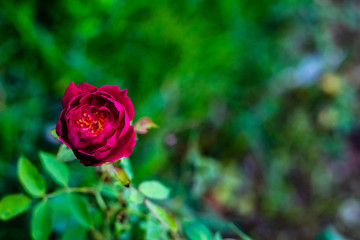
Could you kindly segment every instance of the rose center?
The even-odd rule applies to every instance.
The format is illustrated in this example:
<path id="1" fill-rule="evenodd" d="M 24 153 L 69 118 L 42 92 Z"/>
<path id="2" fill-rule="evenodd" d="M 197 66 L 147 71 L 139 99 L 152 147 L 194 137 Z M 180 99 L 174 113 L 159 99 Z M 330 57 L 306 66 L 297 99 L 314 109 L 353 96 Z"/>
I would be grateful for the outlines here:
<path id="1" fill-rule="evenodd" d="M 96 121 L 97 122 L 93 122 L 91 126 L 91 128 L 95 130 L 99 129 L 100 125 L 100 123 Z"/>
<path id="2" fill-rule="evenodd" d="M 84 113 L 83 113 L 81 118 L 76 121 L 77 125 L 82 129 L 80 130 L 91 133 L 94 136 L 96 136 L 103 131 L 106 125 L 107 120 L 108 120 L 104 115 L 103 113 L 96 112 L 92 114 Z"/>

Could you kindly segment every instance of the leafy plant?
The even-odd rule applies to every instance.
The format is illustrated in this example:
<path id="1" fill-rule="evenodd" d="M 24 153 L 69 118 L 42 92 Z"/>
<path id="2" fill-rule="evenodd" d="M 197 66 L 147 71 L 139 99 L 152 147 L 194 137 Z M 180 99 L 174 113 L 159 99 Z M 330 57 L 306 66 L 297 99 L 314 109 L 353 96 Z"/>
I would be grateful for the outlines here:
<path id="1" fill-rule="evenodd" d="M 68 163 L 74 160 L 74 156 L 70 152 L 65 145 L 61 144 L 57 155 L 45 152 L 38 153 L 42 167 L 40 171 L 27 157 L 21 156 L 18 161 L 18 178 L 22 186 L 29 196 L 22 194 L 12 194 L 4 196 L 0 203 L 0 220 L 7 221 L 31 209 L 31 235 L 33 239 L 46 240 L 56 233 L 56 223 L 60 221 L 63 213 L 58 210 L 66 206 L 68 212 L 67 221 L 74 221 L 75 225 L 65 230 L 62 239 L 85 239 L 87 235 L 97 239 L 178 239 L 186 237 L 191 240 L 204 239 L 212 239 L 213 235 L 210 230 L 198 222 L 182 221 L 163 206 L 163 202 L 169 200 L 171 189 L 158 181 L 152 180 L 141 182 L 138 187 L 133 186 L 131 182 L 134 177 L 131 168 L 131 161 L 127 158 L 111 163 L 104 164 L 96 168 L 99 177 L 94 183 L 88 186 L 72 186 L 71 181 L 72 173 L 69 169 Z M 49 191 L 45 186 L 53 183 L 46 182 L 45 178 L 58 185 L 54 191 Z M 142 228 L 142 233 L 133 233 L 136 226 Z M 217 233 L 214 239 L 221 239 L 221 235 Z M 44 170 L 47 175 L 42 175 Z"/>

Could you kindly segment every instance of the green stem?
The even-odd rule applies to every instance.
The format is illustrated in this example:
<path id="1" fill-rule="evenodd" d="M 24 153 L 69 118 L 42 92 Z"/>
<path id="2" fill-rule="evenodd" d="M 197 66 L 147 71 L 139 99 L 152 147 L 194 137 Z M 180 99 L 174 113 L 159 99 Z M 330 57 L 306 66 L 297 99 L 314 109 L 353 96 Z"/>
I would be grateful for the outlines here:
<path id="1" fill-rule="evenodd" d="M 64 193 L 76 192 L 83 193 L 88 193 L 95 194 L 95 190 L 89 187 L 78 187 L 76 188 L 64 188 L 53 192 L 44 196 L 44 198 L 51 198 Z"/>
<path id="2" fill-rule="evenodd" d="M 110 225 L 110 218 L 108 209 L 106 204 L 101 194 L 101 189 L 103 182 L 104 181 L 106 177 L 105 171 L 103 168 L 100 180 L 97 185 L 95 197 L 98 204 L 104 213 L 104 233 L 105 239 L 112 239 Z"/>
<path id="3" fill-rule="evenodd" d="M 107 207 L 105 202 L 101 195 L 100 190 L 101 189 L 97 189 L 96 194 L 95 192 L 95 197 L 98 204 L 101 210 L 106 211 Z"/>
<path id="4" fill-rule="evenodd" d="M 107 207 L 105 202 L 100 192 L 101 190 L 102 185 L 104 180 L 106 176 L 103 171 L 100 178 L 100 180 L 97 185 L 96 188 L 95 197 L 98 204 L 101 210 L 106 211 Z"/>
<path id="5" fill-rule="evenodd" d="M 110 225 L 110 219 L 109 212 L 105 212 L 104 228 L 104 231 L 105 239 L 112 239 Z"/>
<path id="6" fill-rule="evenodd" d="M 252 240 L 252 239 L 240 230 L 235 224 L 231 223 L 229 225 L 230 229 L 236 233 L 242 240 Z"/>

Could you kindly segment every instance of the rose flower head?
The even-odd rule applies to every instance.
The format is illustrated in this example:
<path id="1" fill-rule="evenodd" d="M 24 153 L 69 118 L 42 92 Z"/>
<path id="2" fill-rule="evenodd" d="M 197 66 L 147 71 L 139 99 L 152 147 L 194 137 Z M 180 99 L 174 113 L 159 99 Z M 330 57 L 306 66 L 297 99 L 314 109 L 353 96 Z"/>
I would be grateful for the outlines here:
<path id="1" fill-rule="evenodd" d="M 73 150 L 76 157 L 86 166 L 99 166 L 106 162 L 112 162 L 124 157 L 130 156 L 136 143 L 136 135 L 133 127 L 129 124 L 133 118 L 135 113 L 133 105 L 130 99 L 127 95 L 127 90 L 121 90 L 117 85 L 105 85 L 99 88 L 87 83 L 75 85 L 73 81 L 67 88 L 62 99 L 63 108 L 56 126 L 56 131 L 60 141 Z"/>

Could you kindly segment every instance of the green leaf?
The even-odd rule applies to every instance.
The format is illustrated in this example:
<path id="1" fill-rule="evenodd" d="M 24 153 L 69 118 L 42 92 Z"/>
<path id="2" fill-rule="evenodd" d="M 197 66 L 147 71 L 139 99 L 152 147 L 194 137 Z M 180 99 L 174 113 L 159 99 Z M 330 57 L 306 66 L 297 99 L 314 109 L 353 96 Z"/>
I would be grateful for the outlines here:
<path id="1" fill-rule="evenodd" d="M 44 195 L 46 191 L 46 184 L 45 180 L 42 175 L 41 175 L 37 169 L 26 157 L 23 156 L 19 158 L 17 171 L 20 182 L 26 191 L 31 195 L 35 197 L 40 197 Z"/>
<path id="2" fill-rule="evenodd" d="M 169 196 L 170 192 L 170 190 L 159 182 L 157 181 L 145 181 L 147 182 L 142 182 L 139 187 L 140 192 L 141 192 L 147 197 L 160 200 L 165 199 Z"/>
<path id="3" fill-rule="evenodd" d="M 122 185 L 128 188 L 130 185 L 131 181 L 127 174 L 122 167 L 117 166 L 113 166 L 115 171 L 115 174 L 116 178 L 121 184 Z"/>
<path id="4" fill-rule="evenodd" d="M 54 181 L 63 186 L 67 186 L 68 185 L 69 177 L 69 171 L 67 165 L 62 162 L 56 161 L 55 155 L 48 153 L 44 152 L 40 152 L 39 155 L 40 158 L 43 166 L 53 179 Z"/>
<path id="5" fill-rule="evenodd" d="M 252 239 L 248 236 L 238 228 L 235 224 L 231 223 L 229 226 L 240 238 L 240 239 L 245 240 L 250 240 Z"/>
<path id="6" fill-rule="evenodd" d="M 340 235 L 337 231 L 333 226 L 328 226 L 314 239 L 317 240 L 347 240 L 347 239 Z"/>
<path id="7" fill-rule="evenodd" d="M 145 231 L 145 240 L 164 239 L 168 239 L 167 236 L 167 228 L 165 227 L 158 221 L 153 217 L 149 215 L 149 217 L 145 223 L 144 221 L 144 225 L 143 227 Z"/>
<path id="8" fill-rule="evenodd" d="M 88 206 L 87 202 L 80 196 L 76 194 L 69 193 L 68 196 L 68 200 L 70 208 L 73 213 L 76 220 L 83 226 L 87 228 L 88 228 L 92 227 L 93 223 L 92 224 L 92 219 Z"/>
<path id="9" fill-rule="evenodd" d="M 85 239 L 87 230 L 83 227 L 78 225 L 74 225 L 67 228 L 62 236 L 61 240 L 83 240 Z"/>
<path id="10" fill-rule="evenodd" d="M 144 201 L 144 197 L 143 196 L 139 191 L 134 188 L 130 188 L 130 193 L 129 200 L 135 203 L 135 204 L 139 204 L 143 202 Z"/>
<path id="11" fill-rule="evenodd" d="M 167 227 L 173 230 L 173 231 L 177 231 L 177 224 L 175 218 L 170 214 L 163 208 L 156 204 L 155 204 L 148 200 L 145 200 L 145 204 L 147 208 L 148 208 L 155 218 L 156 218 Z"/>
<path id="12" fill-rule="evenodd" d="M 119 192 L 117 188 L 116 188 L 112 185 L 103 183 L 103 184 L 100 185 L 100 191 L 102 195 L 115 199 L 118 199 L 119 195 Z"/>
<path id="13" fill-rule="evenodd" d="M 90 239 L 99 240 L 107 240 L 101 232 L 95 229 L 90 229 L 90 232 L 89 230 L 91 237 Z"/>
<path id="14" fill-rule="evenodd" d="M 48 200 L 43 200 L 37 204 L 34 209 L 31 221 L 31 232 L 33 239 L 45 240 L 49 238 L 50 234 L 51 234 L 54 221 L 54 213 L 51 205 Z"/>
<path id="15" fill-rule="evenodd" d="M 222 240 L 222 237 L 220 233 L 218 232 L 217 232 L 214 237 L 214 240 Z"/>
<path id="16" fill-rule="evenodd" d="M 185 220 L 183 225 L 183 229 L 185 233 L 185 234 L 189 240 L 212 240 L 212 234 L 210 230 L 204 225 L 198 222 L 194 221 L 189 221 Z"/>
<path id="17" fill-rule="evenodd" d="M 65 144 L 61 144 L 61 145 L 56 156 L 56 160 L 60 162 L 67 162 L 72 161 L 76 159 L 76 157 L 71 149 L 66 146 Z"/>
<path id="18" fill-rule="evenodd" d="M 23 213 L 27 210 L 28 210 L 31 204 L 31 199 L 25 195 L 23 194 L 10 194 L 12 195 L 7 195 L 3 197 L 0 203 L 0 219 L 4 221 L 6 221 L 19 215 Z"/>
<path id="19" fill-rule="evenodd" d="M 58 140 L 59 140 L 59 137 L 56 132 L 56 129 L 52 129 L 50 133 L 51 133 L 52 136 Z"/>

